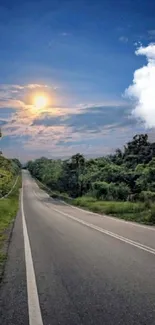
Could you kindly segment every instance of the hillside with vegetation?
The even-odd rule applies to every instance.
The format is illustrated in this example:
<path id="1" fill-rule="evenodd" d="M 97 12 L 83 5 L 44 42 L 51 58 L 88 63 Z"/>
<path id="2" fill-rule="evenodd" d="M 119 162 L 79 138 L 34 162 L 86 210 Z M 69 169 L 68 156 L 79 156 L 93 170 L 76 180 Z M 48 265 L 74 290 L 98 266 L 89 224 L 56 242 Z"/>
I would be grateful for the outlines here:
<path id="1" fill-rule="evenodd" d="M 19 163 L 18 159 L 8 159 L 4 157 L 1 154 L 0 159 L 0 198 L 6 195 L 11 189 L 15 181 L 21 167 L 20 162 Z"/>
<path id="2" fill-rule="evenodd" d="M 72 203 L 78 205 L 85 207 L 93 211 L 109 214 L 130 220 L 147 223 L 155 223 L 155 143 L 149 142 L 147 133 L 139 135 L 135 135 L 132 140 L 125 145 L 123 150 L 117 149 L 115 154 L 93 159 L 86 159 L 79 153 L 64 161 L 49 159 L 43 157 L 34 161 L 29 161 L 27 167 L 32 175 L 44 184 L 51 190 L 51 194 L 59 195 L 60 194 L 66 197 L 73 198 Z"/>
<path id="3" fill-rule="evenodd" d="M 12 188 L 21 168 L 21 164 L 19 160 L 15 158 L 13 159 L 8 159 L 4 157 L 1 150 L 0 151 L 0 199 L 8 194 L 11 189 Z M 2 133 L 0 128 L 0 138 L 2 138 Z"/>
<path id="4" fill-rule="evenodd" d="M 10 236 L 12 223 L 17 214 L 19 198 L 19 189 L 21 186 L 21 177 L 20 173 L 21 165 L 18 159 L 8 159 L 4 157 L 1 152 L 0 157 L 0 281 L 2 273 L 4 262 L 6 258 L 6 252 L 8 240 Z"/>

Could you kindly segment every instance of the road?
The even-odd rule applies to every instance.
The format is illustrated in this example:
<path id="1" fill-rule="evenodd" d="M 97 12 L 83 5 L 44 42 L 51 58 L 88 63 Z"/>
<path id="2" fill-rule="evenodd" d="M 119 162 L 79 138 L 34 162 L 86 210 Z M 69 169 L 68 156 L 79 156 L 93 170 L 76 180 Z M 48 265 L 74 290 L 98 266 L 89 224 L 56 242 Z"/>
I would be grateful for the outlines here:
<path id="1" fill-rule="evenodd" d="M 75 208 L 53 199 L 40 189 L 26 170 L 23 174 L 23 189 L 21 195 L 19 212 L 17 216 L 9 249 L 8 259 L 6 265 L 4 278 L 0 292 L 0 324 L 6 325 L 60 325 L 118 325 L 150 325 L 155 324 L 155 229 L 150 227 L 142 226 L 112 218 L 91 213 Z"/>

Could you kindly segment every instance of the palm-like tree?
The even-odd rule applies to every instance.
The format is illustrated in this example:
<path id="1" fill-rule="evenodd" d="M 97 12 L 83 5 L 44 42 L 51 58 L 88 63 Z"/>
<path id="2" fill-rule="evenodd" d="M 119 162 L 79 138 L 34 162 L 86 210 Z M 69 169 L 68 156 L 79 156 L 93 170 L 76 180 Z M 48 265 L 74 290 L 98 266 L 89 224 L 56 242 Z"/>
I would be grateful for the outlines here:
<path id="1" fill-rule="evenodd" d="M 71 161 L 72 167 L 74 171 L 76 171 L 77 180 L 78 192 L 78 196 L 81 195 L 82 183 L 82 177 L 80 180 L 80 175 L 83 174 L 85 163 L 85 159 L 83 155 L 79 153 L 76 153 L 78 154 L 72 156 Z"/>

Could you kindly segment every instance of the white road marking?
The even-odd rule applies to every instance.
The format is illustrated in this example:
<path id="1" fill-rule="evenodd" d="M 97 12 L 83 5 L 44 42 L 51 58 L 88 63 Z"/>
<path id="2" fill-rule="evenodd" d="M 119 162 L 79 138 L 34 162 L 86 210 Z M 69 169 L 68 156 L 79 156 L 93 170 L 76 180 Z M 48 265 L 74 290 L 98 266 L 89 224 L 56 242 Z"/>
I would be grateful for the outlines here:
<path id="1" fill-rule="evenodd" d="M 120 222 L 125 224 L 129 224 L 130 226 L 144 228 L 142 229 L 147 229 L 153 231 L 155 231 L 155 227 L 153 226 L 149 226 L 141 224 L 131 221 L 124 220 L 119 218 L 108 215 L 96 213 L 85 209 L 82 209 L 82 207 L 78 207 L 70 204 L 60 199 L 59 201 L 63 203 L 65 205 L 69 206 L 74 209 L 84 212 L 86 214 L 90 214 L 95 215 L 101 218 L 106 218 L 111 219 L 115 222 Z M 37 183 L 35 182 L 38 188 L 40 189 Z M 46 187 L 43 183 L 39 182 L 45 187 Z M 38 198 L 40 197 L 35 193 Z M 48 194 L 46 195 L 49 197 L 51 197 Z"/>
<path id="2" fill-rule="evenodd" d="M 55 211 L 73 220 L 90 228 L 98 231 L 105 234 L 117 239 L 121 241 L 136 247 L 140 249 L 155 255 L 155 249 L 154 249 L 150 247 L 139 243 L 134 241 L 127 238 L 114 233 L 107 230 L 86 222 L 71 215 L 67 213 L 62 212 L 62 211 L 55 208 L 51 208 Z"/>
<path id="3" fill-rule="evenodd" d="M 130 224 L 128 225 L 138 227 L 145 229 L 143 228 L 153 231 L 155 231 L 155 227 L 153 226 L 149 226 L 141 224 L 136 223 L 136 222 L 124 220 L 119 218 L 108 215 L 101 214 L 97 213 L 87 210 L 81 208 L 70 204 L 62 200 L 59 201 L 61 202 L 68 206 L 72 207 L 72 208 L 86 213 L 87 214 L 91 214 L 102 218 L 106 218 L 111 219 L 115 222 L 121 222 L 126 224 Z"/>
<path id="4" fill-rule="evenodd" d="M 153 226 L 148 226 L 136 223 L 136 222 L 129 221 L 117 218 L 118 217 L 113 217 L 109 215 L 106 215 L 97 213 L 87 210 L 81 208 L 70 204 L 62 200 L 58 200 L 61 202 L 65 205 L 71 207 L 73 209 L 74 209 L 84 212 L 84 213 L 89 215 L 89 214 L 100 217 L 100 218 L 105 219 L 103 218 L 111 219 L 115 222 L 120 222 L 125 224 L 129 224 L 130 226 L 144 228 L 142 229 L 147 229 L 151 231 L 155 231 L 155 227 Z M 38 196 L 38 194 L 36 194 L 36 192 L 34 192 L 35 196 L 39 199 L 42 197 Z M 51 197 L 48 194 L 46 195 L 49 197 Z"/>
<path id="5" fill-rule="evenodd" d="M 77 222 L 86 226 L 90 228 L 98 231 L 105 234 L 117 239 L 131 245 L 136 247 L 140 249 L 150 253 L 154 255 L 155 255 L 155 249 L 151 247 L 144 245 L 140 243 L 127 238 L 119 235 L 117 234 L 100 227 L 96 226 L 93 224 L 86 222 L 83 220 L 75 217 L 67 213 L 63 212 L 62 211 L 52 207 L 52 211 L 53 210 L 73 220 L 77 221 Z M 37 198 L 39 198 L 38 194 L 34 193 Z M 44 204 L 49 207 L 49 204 L 45 203 Z M 79 209 L 83 211 L 85 210 Z M 51 204 L 54 205 L 54 203 Z"/>
<path id="6" fill-rule="evenodd" d="M 21 201 L 21 209 L 22 215 L 23 231 L 24 241 L 25 257 L 26 269 L 27 285 L 28 303 L 29 321 L 29 325 L 43 325 L 42 317 L 40 308 L 38 295 L 36 281 L 33 263 L 30 245 L 28 234 L 25 217 L 24 213 L 23 200 L 23 188 L 22 186 Z"/>

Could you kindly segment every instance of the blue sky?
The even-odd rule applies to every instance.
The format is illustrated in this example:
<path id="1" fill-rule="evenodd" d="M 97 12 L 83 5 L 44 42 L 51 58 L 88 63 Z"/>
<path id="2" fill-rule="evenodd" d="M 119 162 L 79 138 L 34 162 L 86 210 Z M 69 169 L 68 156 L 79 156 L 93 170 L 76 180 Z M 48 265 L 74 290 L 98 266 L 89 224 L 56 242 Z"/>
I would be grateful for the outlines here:
<path id="1" fill-rule="evenodd" d="M 155 43 L 155 23 L 154 19 L 155 1 L 125 0 L 70 0 L 10 1 L 0 1 L 0 123 L 2 127 L 3 137 L 1 144 L 2 151 L 9 156 L 18 156 L 22 161 L 44 155 L 51 157 L 67 157 L 77 152 L 81 152 L 88 156 L 97 156 L 112 152 L 115 148 L 120 147 L 136 133 L 146 131 L 144 124 L 131 114 L 134 105 L 129 98 L 124 98 L 123 94 L 132 82 L 134 71 L 146 64 L 146 57 L 134 55 L 139 42 L 146 47 L 151 43 Z M 39 111 L 32 108 L 33 102 L 33 94 L 39 94 L 43 92 L 50 98 L 50 105 Z"/>

